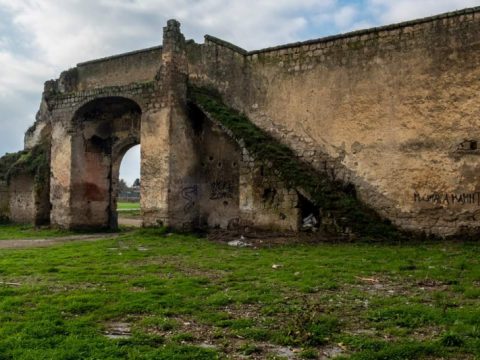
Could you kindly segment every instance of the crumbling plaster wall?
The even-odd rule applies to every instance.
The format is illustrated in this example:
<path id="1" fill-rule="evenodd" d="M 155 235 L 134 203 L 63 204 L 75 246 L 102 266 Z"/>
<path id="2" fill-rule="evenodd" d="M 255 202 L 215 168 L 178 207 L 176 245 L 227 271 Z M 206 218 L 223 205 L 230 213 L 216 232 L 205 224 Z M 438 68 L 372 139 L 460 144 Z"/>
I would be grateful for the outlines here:
<path id="1" fill-rule="evenodd" d="M 459 13 L 321 40 L 247 53 L 209 37 L 200 50 L 193 48 L 190 58 L 190 81 L 199 85 L 210 85 L 220 90 L 229 104 L 246 113 L 252 121 L 294 149 L 299 156 L 336 179 L 355 184 L 361 199 L 405 229 L 449 235 L 466 228 L 476 230 L 480 225 L 480 186 L 477 175 L 480 166 L 477 149 L 456 151 L 458 146 L 466 140 L 480 139 L 480 41 L 480 8 Z"/>
<path id="2" fill-rule="evenodd" d="M 162 46 L 152 48 L 129 53 L 91 61 L 78 64 L 76 68 L 76 73 L 77 79 L 76 90 L 81 91 L 112 86 L 120 86 L 135 83 L 148 82 L 154 79 L 160 67 L 160 61 L 162 54 Z"/>
<path id="3" fill-rule="evenodd" d="M 34 178 L 29 174 L 21 174 L 12 178 L 9 184 L 9 191 L 10 197 L 9 202 L 10 216 L 10 220 L 17 223 L 32 223 L 36 217 L 36 209 L 35 205 L 36 201 L 36 195 Z"/>
<path id="4" fill-rule="evenodd" d="M 75 195 L 72 191 L 75 181 L 77 170 L 74 165 L 75 158 L 85 153 L 85 148 L 78 144 L 78 128 L 74 121 L 76 112 L 86 104 L 97 99 L 114 98 L 121 98 L 128 99 L 138 104 L 141 109 L 142 117 L 147 115 L 155 109 L 155 86 L 151 83 L 140 83 L 114 87 L 108 87 L 100 89 L 77 92 L 54 93 L 55 95 L 46 95 L 49 106 L 49 117 L 52 129 L 51 134 L 52 141 L 51 160 L 51 177 L 50 200 L 52 206 L 51 219 L 52 225 L 68 228 L 78 225 L 78 218 L 75 210 Z"/>
<path id="5" fill-rule="evenodd" d="M 0 221 L 5 220 L 10 218 L 10 214 L 9 203 L 10 202 L 9 195 L 9 190 L 8 185 L 5 181 L 0 181 Z"/>

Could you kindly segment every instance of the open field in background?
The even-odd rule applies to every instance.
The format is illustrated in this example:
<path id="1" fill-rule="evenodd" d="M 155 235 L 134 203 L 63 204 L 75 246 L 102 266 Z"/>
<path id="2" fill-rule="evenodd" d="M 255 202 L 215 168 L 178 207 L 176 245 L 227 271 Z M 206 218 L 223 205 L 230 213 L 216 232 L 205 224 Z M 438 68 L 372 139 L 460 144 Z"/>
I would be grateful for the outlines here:
<path id="1" fill-rule="evenodd" d="M 136 202 L 118 202 L 117 206 L 117 210 L 122 210 L 120 211 L 127 210 L 140 210 L 140 203 Z"/>
<path id="2" fill-rule="evenodd" d="M 121 219 L 140 219 L 140 203 L 120 202 L 117 205 L 117 210 L 120 222 L 122 223 Z"/>
<path id="3" fill-rule="evenodd" d="M 229 358 L 280 359 L 340 357 L 358 359 L 480 359 L 480 244 L 447 242 L 404 245 L 342 244 L 293 245 L 259 248 L 238 248 L 192 236 L 168 234 L 162 229 L 142 229 L 123 233 L 115 239 L 70 243 L 40 249 L 0 250 L 0 359 L 206 359 Z M 23 230 L 12 226 L 1 226 L 0 236 L 13 235 Z"/>

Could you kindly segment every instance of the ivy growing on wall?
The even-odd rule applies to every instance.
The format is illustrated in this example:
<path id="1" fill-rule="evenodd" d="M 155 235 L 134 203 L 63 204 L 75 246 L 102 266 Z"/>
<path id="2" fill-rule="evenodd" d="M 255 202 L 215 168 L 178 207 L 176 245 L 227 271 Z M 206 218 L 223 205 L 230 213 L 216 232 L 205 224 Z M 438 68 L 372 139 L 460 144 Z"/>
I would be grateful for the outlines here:
<path id="1" fill-rule="evenodd" d="M 310 165 L 300 160 L 290 148 L 275 139 L 252 123 L 245 115 L 231 108 L 224 103 L 220 95 L 215 90 L 195 87 L 189 87 L 189 101 L 197 106 L 208 115 L 231 131 L 235 138 L 242 141 L 249 152 L 256 160 L 268 165 L 287 186 L 301 191 L 307 194 L 312 202 L 321 209 L 323 216 L 331 216 L 335 221 L 337 233 L 352 233 L 363 238 L 397 240 L 404 236 L 387 220 L 383 219 L 373 210 L 356 198 L 355 193 L 351 188 L 342 183 L 334 181 L 327 175 L 316 170 Z"/>

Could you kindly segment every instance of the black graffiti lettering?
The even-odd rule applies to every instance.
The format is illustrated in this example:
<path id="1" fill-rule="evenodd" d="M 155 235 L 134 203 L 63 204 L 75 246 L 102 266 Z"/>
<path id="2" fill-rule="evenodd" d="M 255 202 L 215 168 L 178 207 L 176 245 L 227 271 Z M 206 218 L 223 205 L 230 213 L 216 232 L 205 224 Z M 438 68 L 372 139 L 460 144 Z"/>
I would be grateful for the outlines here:
<path id="1" fill-rule="evenodd" d="M 415 192 L 414 195 L 414 202 L 421 202 L 422 199 L 419 193 Z"/>
<path id="2" fill-rule="evenodd" d="M 437 192 L 423 195 L 418 192 L 414 192 L 413 199 L 415 203 L 431 203 L 435 204 L 458 205 L 475 205 L 480 206 L 480 192 L 470 193 L 460 193 L 462 194 L 454 193 L 439 193 Z"/>
<path id="3" fill-rule="evenodd" d="M 445 194 L 443 202 L 444 203 L 450 204 L 450 198 L 448 194 Z"/>
<path id="4" fill-rule="evenodd" d="M 184 187 L 181 191 L 181 195 L 183 199 L 187 201 L 187 202 L 184 207 L 184 212 L 186 213 L 190 211 L 195 205 L 195 200 L 198 195 L 198 188 L 197 184 L 192 186 Z"/>
<path id="5" fill-rule="evenodd" d="M 215 181 L 210 184 L 210 200 L 217 200 L 227 198 L 233 198 L 233 186 L 232 182 L 228 181 Z"/>

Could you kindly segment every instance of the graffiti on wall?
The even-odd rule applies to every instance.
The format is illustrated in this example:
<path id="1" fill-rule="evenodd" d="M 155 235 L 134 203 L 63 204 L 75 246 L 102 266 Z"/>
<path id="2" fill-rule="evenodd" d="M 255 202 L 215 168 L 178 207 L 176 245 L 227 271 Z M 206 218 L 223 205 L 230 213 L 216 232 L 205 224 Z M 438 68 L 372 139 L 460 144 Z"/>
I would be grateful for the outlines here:
<path id="1" fill-rule="evenodd" d="M 186 203 L 184 207 L 184 212 L 186 213 L 190 211 L 195 205 L 195 201 L 198 195 L 198 186 L 196 185 L 191 185 L 193 186 L 188 186 L 183 188 L 181 192 L 181 195 L 184 200 L 186 200 Z"/>
<path id="2" fill-rule="evenodd" d="M 210 200 L 216 200 L 228 198 L 233 198 L 234 188 L 233 183 L 230 181 L 215 181 L 210 184 Z"/>
<path id="3" fill-rule="evenodd" d="M 470 193 L 455 194 L 455 193 L 437 193 L 426 194 L 422 195 L 415 191 L 414 196 L 414 203 L 427 203 L 449 205 L 468 205 L 468 204 L 480 206 L 480 192 Z"/>

